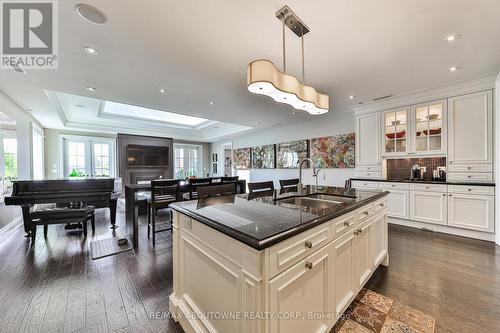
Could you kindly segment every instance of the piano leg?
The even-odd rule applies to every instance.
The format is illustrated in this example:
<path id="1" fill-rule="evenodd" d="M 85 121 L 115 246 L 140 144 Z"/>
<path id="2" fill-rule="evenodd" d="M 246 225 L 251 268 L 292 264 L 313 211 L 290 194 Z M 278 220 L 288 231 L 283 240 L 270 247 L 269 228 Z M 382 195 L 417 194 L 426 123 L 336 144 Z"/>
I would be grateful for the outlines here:
<path id="1" fill-rule="evenodd" d="M 109 203 L 110 214 L 111 222 L 111 229 L 115 229 L 119 227 L 117 226 L 116 225 L 116 219 L 117 203 L 117 199 L 111 199 Z"/>
<path id="2" fill-rule="evenodd" d="M 31 231 L 32 225 L 31 227 L 30 210 L 30 206 L 28 205 L 23 205 L 22 207 L 21 205 L 23 218 L 24 229 L 26 234 L 25 237 L 31 237 Z"/>

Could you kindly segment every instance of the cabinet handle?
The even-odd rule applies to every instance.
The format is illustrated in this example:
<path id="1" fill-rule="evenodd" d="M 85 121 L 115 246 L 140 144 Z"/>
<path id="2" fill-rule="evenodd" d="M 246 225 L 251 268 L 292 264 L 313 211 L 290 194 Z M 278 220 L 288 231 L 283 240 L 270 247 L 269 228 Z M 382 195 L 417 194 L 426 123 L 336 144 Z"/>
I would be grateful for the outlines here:
<path id="1" fill-rule="evenodd" d="M 362 212 L 367 216 L 369 215 L 369 212 L 368 211 L 364 211 L 366 212 Z"/>
<path id="2" fill-rule="evenodd" d="M 473 190 L 472 189 L 468 189 L 469 192 Z"/>
<path id="3" fill-rule="evenodd" d="M 308 261 L 305 263 L 305 267 L 308 269 L 312 269 L 313 267 L 313 263 Z"/>
<path id="4" fill-rule="evenodd" d="M 449 194 L 450 198 L 452 195 L 453 194 Z"/>
<path id="5" fill-rule="evenodd" d="M 379 206 L 384 207 L 384 203 L 380 203 Z"/>
<path id="6" fill-rule="evenodd" d="M 354 230 L 354 235 L 359 235 L 359 231 L 357 229 L 355 232 Z"/>
<path id="7" fill-rule="evenodd" d="M 466 177 L 470 178 L 473 176 L 469 175 Z"/>
<path id="8" fill-rule="evenodd" d="M 445 192 L 444 194 L 443 192 L 443 196 L 446 196 Z"/>
<path id="9" fill-rule="evenodd" d="M 364 231 L 362 229 L 358 229 L 358 234 L 360 234 Z"/>
<path id="10" fill-rule="evenodd" d="M 344 224 L 345 227 L 350 227 L 351 225 L 351 223 L 347 221 L 345 221 Z"/>
<path id="11" fill-rule="evenodd" d="M 469 170 L 472 168 L 470 166 L 466 168 Z"/>
<path id="12" fill-rule="evenodd" d="M 391 187 L 395 187 L 394 183 L 393 185 L 392 183 Z"/>
<path id="13" fill-rule="evenodd" d="M 429 187 L 427 186 L 424 188 L 429 189 Z"/>
<path id="14" fill-rule="evenodd" d="M 309 249 L 312 248 L 312 242 L 308 240 L 308 241 L 305 242 L 305 247 Z"/>

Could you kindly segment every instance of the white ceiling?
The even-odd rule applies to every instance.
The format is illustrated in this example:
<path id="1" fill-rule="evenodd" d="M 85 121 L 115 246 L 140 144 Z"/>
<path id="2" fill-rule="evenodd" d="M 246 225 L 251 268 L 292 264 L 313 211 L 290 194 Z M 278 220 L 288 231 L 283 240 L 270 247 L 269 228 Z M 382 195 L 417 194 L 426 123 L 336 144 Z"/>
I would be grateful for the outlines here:
<path id="1" fill-rule="evenodd" d="M 181 2 L 168 0 L 110 0 L 88 1 L 109 16 L 106 25 L 89 24 L 77 15 L 73 8 L 79 1 L 59 0 L 59 70 L 33 70 L 24 75 L 9 70 L 0 72 L 0 87 L 25 109 L 33 109 L 32 113 L 45 127 L 58 128 L 65 126 L 43 90 L 48 90 L 147 107 L 251 127 L 257 129 L 303 121 L 314 117 L 298 110 L 294 116 L 290 107 L 279 105 L 266 97 L 250 94 L 246 89 L 246 65 L 253 59 L 268 58 L 281 67 L 281 25 L 273 14 L 286 3 L 306 22 L 312 32 L 305 36 L 306 82 L 330 96 L 330 114 L 315 117 L 332 118 L 335 113 L 349 111 L 349 105 L 387 95 L 394 95 L 495 72 L 500 68 L 500 1 L 496 0 L 381 0 L 377 1 L 357 0 L 291 0 L 286 2 L 275 0 L 204 0 L 185 0 Z M 300 41 L 287 31 L 287 71 L 300 77 Z M 96 47 L 101 53 L 93 57 L 82 51 L 84 46 Z M 452 43 L 446 43 L 443 38 L 452 33 L 460 34 L 460 38 Z M 105 130 L 99 119 L 92 130 Z M 459 66 L 459 70 L 453 74 L 448 71 L 449 66 Z M 85 91 L 86 86 L 96 87 L 96 92 Z M 162 135 L 172 135 L 170 128 L 166 127 Z M 350 94 L 357 96 L 352 102 L 347 98 Z M 165 88 L 167 93 L 159 94 L 159 88 Z"/>

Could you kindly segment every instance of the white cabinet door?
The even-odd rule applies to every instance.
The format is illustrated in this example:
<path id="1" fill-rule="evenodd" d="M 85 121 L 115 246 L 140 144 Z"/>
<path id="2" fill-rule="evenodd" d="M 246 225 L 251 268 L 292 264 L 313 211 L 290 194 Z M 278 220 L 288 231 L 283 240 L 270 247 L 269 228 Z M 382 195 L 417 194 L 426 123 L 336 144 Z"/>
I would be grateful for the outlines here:
<path id="1" fill-rule="evenodd" d="M 487 232 L 494 232 L 494 196 L 459 194 L 449 194 L 448 199 L 448 226 Z"/>
<path id="2" fill-rule="evenodd" d="M 354 247 L 355 251 L 355 284 L 358 289 L 362 287 L 367 281 L 371 274 L 373 267 L 373 254 L 371 242 L 372 238 L 372 225 L 373 219 L 369 218 L 371 219 L 365 222 L 358 227 L 356 229 L 357 234 L 355 238 L 355 243 Z"/>
<path id="3" fill-rule="evenodd" d="M 372 269 L 376 269 L 388 253 L 388 245 L 387 222 L 387 215 L 384 213 L 378 215 L 374 217 L 371 229 L 370 235 L 371 239 L 370 243 L 372 247 L 372 252 L 373 264 Z"/>
<path id="4" fill-rule="evenodd" d="M 412 220 L 443 225 L 447 225 L 447 193 L 419 191 L 410 191 L 410 219 Z"/>
<path id="5" fill-rule="evenodd" d="M 356 119 L 356 166 L 371 165 L 377 165 L 381 163 L 380 140 L 380 113 L 372 113 L 372 114 L 357 116 Z"/>
<path id="6" fill-rule="evenodd" d="M 409 108 L 401 108 L 382 112 L 382 156 L 390 156 L 407 155 L 411 151 L 408 128 L 409 120 Z"/>
<path id="7" fill-rule="evenodd" d="M 387 202 L 388 210 L 387 215 L 391 217 L 399 218 L 404 219 L 409 219 L 410 205 L 409 192 L 408 190 L 392 190 L 392 189 L 387 191 L 391 192 L 390 193 L 387 198 Z"/>
<path id="8" fill-rule="evenodd" d="M 486 91 L 477 93 L 454 97 L 449 99 L 448 122 L 448 164 L 488 163 L 492 163 L 493 148 L 493 126 L 492 91 Z"/>
<path id="9" fill-rule="evenodd" d="M 446 154 L 446 113 L 447 104 L 445 99 L 426 103 L 424 103 L 412 106 L 411 119 L 411 124 L 412 124 L 410 137 L 412 140 L 411 149 L 411 155 L 429 155 Z"/>
<path id="10" fill-rule="evenodd" d="M 334 286 L 334 307 L 337 314 L 339 314 L 343 312 L 354 298 L 357 292 L 357 287 L 355 283 L 355 259 L 354 244 L 355 238 L 354 231 L 350 231 L 332 242 L 334 265 L 334 276 L 333 280 Z"/>
<path id="11" fill-rule="evenodd" d="M 280 313 L 287 314 L 292 314 L 297 313 L 306 314 L 310 312 L 317 314 L 329 314 L 335 311 L 333 306 L 332 297 L 334 293 L 333 284 L 335 280 L 333 276 L 334 272 L 334 261 L 332 257 L 333 249 L 332 245 L 327 245 L 309 256 L 271 280 L 269 285 L 270 295 L 270 312 L 276 314 Z M 296 319 L 284 317 L 283 318 L 273 317 L 270 323 L 270 332 L 294 333 L 313 332 L 326 332 L 328 327 L 333 326 L 333 320 L 319 316 L 319 318 Z M 339 275 L 347 273 L 341 268 L 342 273 L 339 272 Z"/>

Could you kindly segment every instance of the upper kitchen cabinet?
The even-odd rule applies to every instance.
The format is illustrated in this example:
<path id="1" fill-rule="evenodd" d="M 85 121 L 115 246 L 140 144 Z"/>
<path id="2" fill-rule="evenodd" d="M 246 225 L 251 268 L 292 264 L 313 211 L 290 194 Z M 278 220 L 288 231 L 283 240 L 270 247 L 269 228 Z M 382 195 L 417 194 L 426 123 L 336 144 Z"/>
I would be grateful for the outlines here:
<path id="1" fill-rule="evenodd" d="M 382 112 L 383 132 L 383 156 L 391 156 L 405 155 L 409 153 L 408 123 L 409 117 L 409 108 L 401 108 L 403 109 L 398 109 Z"/>
<path id="2" fill-rule="evenodd" d="M 446 155 L 446 120 L 446 100 L 441 100 L 412 106 L 411 110 L 412 128 L 412 144 L 411 155 Z"/>
<path id="3" fill-rule="evenodd" d="M 449 171 L 454 171 L 461 172 L 466 171 L 475 172 L 477 167 L 475 164 L 491 164 L 493 161 L 493 105 L 492 90 L 454 97 L 449 99 L 448 134 L 448 155 Z"/>
<path id="4" fill-rule="evenodd" d="M 356 116 L 356 163 L 357 169 L 360 166 L 373 167 L 378 168 L 381 163 L 381 155 L 379 139 L 380 137 L 380 113 L 373 113 L 369 114 Z"/>

